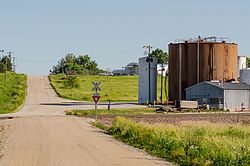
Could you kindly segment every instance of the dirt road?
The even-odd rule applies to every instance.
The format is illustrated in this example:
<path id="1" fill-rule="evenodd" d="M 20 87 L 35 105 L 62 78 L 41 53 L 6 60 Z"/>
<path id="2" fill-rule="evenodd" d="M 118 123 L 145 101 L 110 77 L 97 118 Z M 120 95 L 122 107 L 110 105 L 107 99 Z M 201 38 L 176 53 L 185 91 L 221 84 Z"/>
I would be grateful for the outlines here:
<path id="1" fill-rule="evenodd" d="M 85 119 L 74 117 L 64 116 L 64 110 L 71 109 L 87 109 L 94 107 L 92 104 L 84 103 L 80 103 L 73 101 L 58 98 L 53 90 L 50 86 L 47 77 L 29 77 L 28 82 L 28 95 L 24 107 L 18 112 L 12 115 L 15 119 L 4 120 L 0 121 L 0 125 L 6 128 L 4 133 L 1 137 L 1 146 L 2 146 L 0 162 L 0 166 L 84 166 L 82 165 L 91 166 L 104 166 L 119 165 L 134 166 L 159 165 L 168 165 L 168 163 L 162 161 L 151 157 L 142 152 L 123 144 L 104 134 L 89 124 L 90 119 Z M 113 107 L 137 107 L 134 105 L 120 105 L 118 104 Z M 106 107 L 105 104 L 99 107 Z"/>

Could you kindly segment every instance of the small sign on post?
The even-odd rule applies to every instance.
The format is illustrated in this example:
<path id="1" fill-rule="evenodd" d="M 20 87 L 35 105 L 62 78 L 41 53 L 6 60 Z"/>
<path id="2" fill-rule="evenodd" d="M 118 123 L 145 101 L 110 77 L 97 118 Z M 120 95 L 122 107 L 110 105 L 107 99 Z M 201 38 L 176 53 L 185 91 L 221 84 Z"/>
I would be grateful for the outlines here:
<path id="1" fill-rule="evenodd" d="M 100 95 L 98 94 L 93 94 L 92 97 L 95 103 L 97 103 L 99 101 L 100 97 Z"/>
<path id="2" fill-rule="evenodd" d="M 97 93 L 102 90 L 98 87 L 101 83 L 102 82 L 92 82 L 92 83 L 94 86 L 95 87 L 91 90 L 96 92 L 95 93 L 95 94 L 92 95 L 92 97 L 95 103 L 95 114 L 96 114 L 95 118 L 97 121 L 97 104 L 100 98 L 100 95 Z"/>

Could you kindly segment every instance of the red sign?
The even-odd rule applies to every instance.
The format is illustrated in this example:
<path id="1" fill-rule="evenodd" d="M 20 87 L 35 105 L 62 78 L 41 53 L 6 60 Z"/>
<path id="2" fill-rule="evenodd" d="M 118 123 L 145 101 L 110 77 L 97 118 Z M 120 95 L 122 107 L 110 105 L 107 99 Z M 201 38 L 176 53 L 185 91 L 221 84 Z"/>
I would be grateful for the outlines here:
<path id="1" fill-rule="evenodd" d="M 100 95 L 95 94 L 93 95 L 92 96 L 92 97 L 95 103 L 97 103 L 99 101 L 100 97 Z"/>

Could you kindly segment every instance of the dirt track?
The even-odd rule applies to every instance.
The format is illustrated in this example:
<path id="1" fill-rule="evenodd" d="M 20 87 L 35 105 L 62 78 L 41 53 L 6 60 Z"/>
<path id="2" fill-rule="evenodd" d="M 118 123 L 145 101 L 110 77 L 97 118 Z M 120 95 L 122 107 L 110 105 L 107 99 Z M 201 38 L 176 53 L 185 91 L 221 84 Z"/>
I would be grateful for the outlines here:
<path id="1" fill-rule="evenodd" d="M 90 119 L 85 119 L 74 117 L 65 116 L 63 111 L 70 109 L 88 109 L 94 107 L 93 104 L 83 103 L 58 98 L 49 84 L 47 77 L 29 77 L 28 82 L 28 95 L 24 107 L 18 112 L 14 114 L 1 116 L 11 116 L 15 117 L 14 119 L 2 120 L 0 122 L 0 126 L 4 126 L 6 128 L 0 134 L 1 144 L 2 148 L 1 152 L 0 165 L 5 166 L 68 166 L 66 165 L 75 166 L 81 165 L 94 166 L 98 165 L 103 166 L 118 165 L 135 166 L 158 165 L 168 165 L 168 163 L 162 161 L 151 157 L 141 152 L 121 143 L 102 133 L 97 129 L 92 127 L 89 123 Z M 112 107 L 136 107 L 138 106 L 127 104 L 115 105 Z M 105 104 L 99 107 L 106 107 Z"/>
<path id="2" fill-rule="evenodd" d="M 135 116 L 128 115 L 123 117 L 125 117 L 132 120 L 136 122 L 141 122 L 149 124 L 156 124 L 160 123 L 161 124 L 180 124 L 181 122 L 192 121 L 190 122 L 199 121 L 215 123 L 240 124 L 238 123 L 248 125 L 250 124 L 250 113 L 248 112 L 241 112 L 239 113 L 192 113 L 168 114 L 148 115 L 133 115 Z M 99 116 L 98 119 L 102 124 L 109 126 L 111 126 L 113 121 L 116 117 L 117 116 Z"/>

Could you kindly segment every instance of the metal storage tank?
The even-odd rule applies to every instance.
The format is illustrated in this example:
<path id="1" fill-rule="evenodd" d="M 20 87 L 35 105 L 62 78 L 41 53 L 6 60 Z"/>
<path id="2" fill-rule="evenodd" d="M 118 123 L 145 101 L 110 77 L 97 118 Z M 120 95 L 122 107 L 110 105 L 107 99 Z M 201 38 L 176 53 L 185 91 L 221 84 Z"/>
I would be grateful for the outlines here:
<path id="1" fill-rule="evenodd" d="M 154 58 L 152 58 L 152 62 L 150 64 L 150 79 L 149 78 L 149 63 L 147 62 L 147 58 L 149 57 L 144 57 L 139 59 L 139 83 L 138 100 L 139 104 L 143 104 L 152 103 L 156 100 L 157 94 L 157 60 Z M 149 80 L 150 82 L 150 84 L 149 85 Z M 150 98 L 149 96 L 150 93 Z M 150 86 L 150 89 L 149 87 Z"/>
<path id="2" fill-rule="evenodd" d="M 183 99 L 185 99 L 185 89 L 193 85 L 203 82 L 203 81 L 218 80 L 226 81 L 234 79 L 237 80 L 238 74 L 238 48 L 237 44 L 233 43 L 229 43 L 222 39 L 214 37 L 203 38 L 203 39 L 199 37 L 198 39 L 194 39 L 188 40 L 182 42 L 172 43 L 169 44 L 169 100 L 172 101 Z"/>
<path id="3" fill-rule="evenodd" d="M 246 68 L 248 69 L 244 69 L 240 70 L 240 82 L 243 83 L 250 85 L 250 68 Z"/>
<path id="4" fill-rule="evenodd" d="M 243 69 L 247 68 L 246 64 L 247 58 L 246 56 L 238 56 L 238 73 L 240 76 L 240 70 Z"/>

